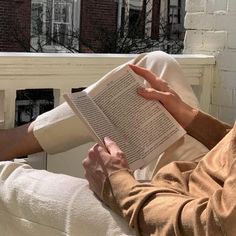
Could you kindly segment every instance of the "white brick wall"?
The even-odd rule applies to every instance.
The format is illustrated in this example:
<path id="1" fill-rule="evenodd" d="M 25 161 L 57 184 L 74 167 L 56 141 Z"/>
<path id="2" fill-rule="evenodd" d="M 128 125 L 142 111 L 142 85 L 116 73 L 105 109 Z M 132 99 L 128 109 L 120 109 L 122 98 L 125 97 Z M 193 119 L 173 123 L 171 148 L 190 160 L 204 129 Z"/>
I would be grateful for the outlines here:
<path id="1" fill-rule="evenodd" d="M 228 0 L 228 11 L 231 12 L 236 11 L 236 1 L 234 0 Z"/>
<path id="2" fill-rule="evenodd" d="M 204 35 L 203 44 L 203 46 L 205 50 L 216 51 L 222 51 L 225 47 L 225 46 L 227 39 L 227 33 L 224 31 L 206 31 Z"/>
<path id="3" fill-rule="evenodd" d="M 212 84 L 211 97 L 211 113 L 215 116 L 223 120 L 232 124 L 236 118 L 236 0 L 186 0 L 186 9 L 185 26 L 186 30 L 185 41 L 185 46 L 184 53 L 203 53 L 217 56 L 216 57 L 216 68 L 214 80 Z"/>
<path id="4" fill-rule="evenodd" d="M 236 49 L 236 33 L 234 32 L 228 32 L 227 44 L 230 50 L 231 49 Z"/>
<path id="5" fill-rule="evenodd" d="M 198 30 L 190 30 L 186 32 L 185 40 L 184 44 L 185 46 L 185 50 L 189 49 L 189 51 L 194 50 L 204 49 L 203 48 L 204 42 L 203 44 L 204 36 L 204 31 Z"/>
<path id="6" fill-rule="evenodd" d="M 187 12 L 203 12 L 205 8 L 205 0 L 186 0 L 186 4 L 185 7 Z"/>
<path id="7" fill-rule="evenodd" d="M 212 14 L 206 14 L 203 12 L 199 12 L 195 13 L 186 13 L 185 21 L 185 25 L 184 23 L 186 29 L 191 28 L 191 29 L 204 30 L 212 30 L 216 27 L 214 26 L 215 16 Z"/>
<path id="8" fill-rule="evenodd" d="M 227 11 L 227 0 L 207 0 L 209 1 L 205 1 L 206 12 L 210 13 L 223 11 Z"/>
<path id="9" fill-rule="evenodd" d="M 231 72 L 235 72 L 236 73 L 236 51 L 232 50 L 225 50 L 221 52 L 220 52 L 218 56 L 217 57 L 217 62 L 218 68 L 221 72 L 221 73 L 225 71 Z M 236 75 L 235 73 L 234 79 L 236 80 Z"/>

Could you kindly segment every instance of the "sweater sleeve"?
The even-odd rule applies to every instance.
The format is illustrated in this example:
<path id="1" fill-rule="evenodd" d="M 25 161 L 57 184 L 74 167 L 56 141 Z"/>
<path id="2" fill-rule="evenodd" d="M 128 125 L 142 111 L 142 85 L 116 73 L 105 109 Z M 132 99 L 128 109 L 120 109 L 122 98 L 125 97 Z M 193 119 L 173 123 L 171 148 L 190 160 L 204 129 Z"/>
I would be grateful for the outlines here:
<path id="1" fill-rule="evenodd" d="M 103 201 L 112 209 L 123 217 L 128 221 L 130 227 L 137 229 L 138 225 L 137 224 L 137 220 L 138 212 L 142 205 L 146 200 L 150 196 L 155 192 L 155 187 L 150 183 L 141 183 L 135 180 L 131 172 L 124 170 L 120 170 L 112 174 L 106 182 L 104 186 L 103 193 Z"/>
<path id="2" fill-rule="evenodd" d="M 113 210 L 125 218 L 129 225 L 129 227 L 134 228 L 138 236 L 139 235 L 158 235 L 157 231 L 160 224 L 158 218 L 164 214 L 159 212 L 158 212 L 150 208 L 146 210 L 145 215 L 149 219 L 143 219 L 143 217 L 145 206 L 151 206 L 154 198 L 154 207 L 159 206 L 155 202 L 160 199 L 155 197 L 160 194 L 174 195 L 179 194 L 175 189 L 171 189 L 166 186 L 159 188 L 151 183 L 150 182 L 142 183 L 136 181 L 130 172 L 126 170 L 121 170 L 112 174 L 109 178 L 104 187 L 103 196 L 103 201 Z M 176 200 L 175 197 L 171 204 L 176 204 Z M 151 220 L 154 223 L 150 223 Z M 151 232 L 154 230 L 155 232 Z"/>
<path id="3" fill-rule="evenodd" d="M 224 122 L 220 121 L 209 115 L 200 111 L 199 111 L 192 122 L 191 123 L 186 129 L 187 133 L 205 145 L 208 149 L 212 149 L 229 131 L 232 127 Z"/>
<path id="4" fill-rule="evenodd" d="M 179 183 L 173 179 L 169 179 L 169 183 L 164 181 L 157 183 L 138 183 L 128 171 L 122 170 L 111 175 L 107 184 L 110 185 L 103 196 L 103 200 L 107 205 L 126 219 L 130 227 L 134 228 L 138 236 L 175 236 L 193 235 L 197 236 L 212 235 L 218 236 L 222 235 L 222 231 L 221 226 L 216 218 L 209 198 L 205 197 L 199 197 L 199 198 L 191 196 L 185 191 L 183 186 L 179 186 Z M 175 163 L 173 166 L 168 167 L 176 174 Z M 189 164 L 194 166 L 194 163 Z"/>

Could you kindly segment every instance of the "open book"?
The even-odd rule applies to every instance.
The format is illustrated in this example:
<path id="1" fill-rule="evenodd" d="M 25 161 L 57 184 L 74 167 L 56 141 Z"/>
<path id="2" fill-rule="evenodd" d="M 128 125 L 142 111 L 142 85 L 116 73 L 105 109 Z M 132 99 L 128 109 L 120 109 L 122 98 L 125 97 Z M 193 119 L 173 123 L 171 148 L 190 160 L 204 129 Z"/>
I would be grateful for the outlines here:
<path id="1" fill-rule="evenodd" d="M 81 92 L 69 94 L 65 94 L 64 97 L 73 110 L 87 126 L 91 134 L 95 141 L 104 146 L 103 141 L 104 137 L 109 137 L 114 140 L 125 154 L 131 169 L 135 170 L 144 166 L 152 160 L 156 158 L 172 144 L 185 134 L 185 131 L 170 114 L 159 102 L 145 99 L 138 94 L 137 90 L 140 86 L 144 86 L 144 79 L 134 73 L 130 67 L 127 65 L 121 67 L 115 72 L 107 75 L 94 84 L 90 86 Z"/>

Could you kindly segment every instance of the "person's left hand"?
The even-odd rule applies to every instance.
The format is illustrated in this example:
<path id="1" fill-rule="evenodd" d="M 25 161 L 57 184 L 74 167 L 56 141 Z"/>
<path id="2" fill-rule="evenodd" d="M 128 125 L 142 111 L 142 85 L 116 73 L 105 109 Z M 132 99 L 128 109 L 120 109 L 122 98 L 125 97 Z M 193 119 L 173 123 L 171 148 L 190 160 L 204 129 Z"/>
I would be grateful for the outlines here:
<path id="1" fill-rule="evenodd" d="M 107 150 L 101 146 L 97 144 L 90 149 L 86 158 L 83 162 L 83 166 L 85 170 L 85 176 L 89 183 L 90 189 L 102 200 L 102 193 L 103 185 L 107 177 L 112 173 L 119 170 L 124 169 L 129 169 L 128 163 L 124 154 L 120 149 L 115 142 L 108 138 L 104 138 L 104 142 Z"/>

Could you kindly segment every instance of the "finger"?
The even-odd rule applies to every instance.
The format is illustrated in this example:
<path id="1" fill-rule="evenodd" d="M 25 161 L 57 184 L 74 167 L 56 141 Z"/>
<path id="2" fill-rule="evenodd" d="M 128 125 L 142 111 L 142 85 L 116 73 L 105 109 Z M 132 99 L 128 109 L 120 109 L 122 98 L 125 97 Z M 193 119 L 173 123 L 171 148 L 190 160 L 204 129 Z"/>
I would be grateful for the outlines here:
<path id="1" fill-rule="evenodd" d="M 147 80 L 152 87 L 155 86 L 156 86 L 156 78 L 155 74 L 148 70 L 144 68 L 134 65 L 130 64 L 129 67 L 137 74 L 141 76 L 146 80 Z"/>
<path id="2" fill-rule="evenodd" d="M 113 156 L 113 155 L 115 156 L 120 153 L 122 153 L 121 149 L 120 149 L 116 143 L 108 137 L 105 137 L 104 140 L 104 142 L 109 153 Z"/>
<path id="3" fill-rule="evenodd" d="M 137 74 L 144 78 L 151 86 L 152 87 L 158 90 L 163 90 L 164 85 L 166 85 L 166 82 L 157 77 L 154 73 L 149 70 L 146 69 L 135 65 L 129 64 L 130 68 Z"/>
<path id="4" fill-rule="evenodd" d="M 93 152 L 94 150 L 94 155 L 97 156 L 101 159 L 106 159 L 109 154 L 108 150 L 102 146 L 98 145 L 94 147 Z"/>
<path id="5" fill-rule="evenodd" d="M 88 158 L 85 158 L 82 162 L 83 168 L 86 169 L 89 167 L 89 162 Z"/>
<path id="6" fill-rule="evenodd" d="M 101 167 L 103 173 L 107 176 L 108 175 L 107 171 L 105 167 L 110 160 L 110 154 L 109 154 L 107 149 L 103 148 L 104 147 L 97 145 L 94 149 L 95 156 L 97 157 L 97 163 L 99 163 L 100 169 Z"/>
<path id="7" fill-rule="evenodd" d="M 95 152 L 96 148 L 97 147 L 100 145 L 96 144 L 91 148 L 89 150 L 87 156 L 82 162 L 82 164 L 85 170 L 88 169 L 89 169 L 93 166 L 96 165 L 97 161 L 97 157 Z"/>

